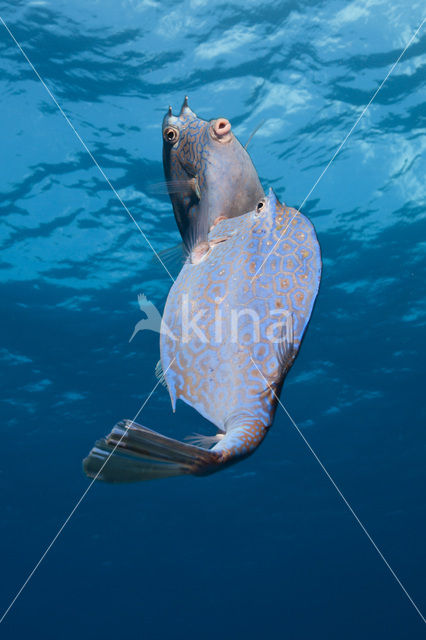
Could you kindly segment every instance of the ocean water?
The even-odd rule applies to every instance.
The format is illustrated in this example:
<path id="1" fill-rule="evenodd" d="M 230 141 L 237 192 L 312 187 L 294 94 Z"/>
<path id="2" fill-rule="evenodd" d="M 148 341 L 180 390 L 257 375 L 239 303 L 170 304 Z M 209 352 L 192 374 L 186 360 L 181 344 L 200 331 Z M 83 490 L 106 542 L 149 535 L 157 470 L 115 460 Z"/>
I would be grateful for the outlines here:
<path id="1" fill-rule="evenodd" d="M 94 484 L 0 626 L 2 639 L 220 638 L 357 639 L 415 640 L 426 636 L 425 624 L 283 410 L 278 409 L 273 430 L 253 457 L 217 475 L 120 486 Z M 169 200 L 151 187 L 162 180 L 161 120 L 170 103 L 176 111 L 187 93 L 193 110 L 204 119 L 227 116 L 243 144 L 257 125 L 264 121 L 248 147 L 265 188 L 271 186 L 289 206 L 302 202 L 425 15 L 424 3 L 399 0 L 308 0 L 301 2 L 108 0 L 0 2 L 0 14 L 155 249 L 164 250 L 179 240 Z M 106 434 L 118 419 L 134 416 L 155 385 L 154 368 L 159 357 L 158 334 L 142 331 L 129 343 L 134 326 L 142 317 L 136 297 L 142 292 L 161 309 L 172 283 L 117 198 L 1 23 L 1 204 L 2 398 L 0 484 L 1 508 L 1 611 L 6 609 L 88 485 L 80 466 L 96 438 Z M 422 613 L 426 612 L 425 573 L 425 304 L 426 116 L 425 105 L 426 30 L 424 26 L 303 207 L 316 226 L 324 261 L 321 289 L 304 344 L 283 389 L 281 400 Z M 173 415 L 167 392 L 161 385 L 149 400 L 138 421 L 179 439 L 195 431 L 209 432 L 205 421 L 181 402 Z"/>

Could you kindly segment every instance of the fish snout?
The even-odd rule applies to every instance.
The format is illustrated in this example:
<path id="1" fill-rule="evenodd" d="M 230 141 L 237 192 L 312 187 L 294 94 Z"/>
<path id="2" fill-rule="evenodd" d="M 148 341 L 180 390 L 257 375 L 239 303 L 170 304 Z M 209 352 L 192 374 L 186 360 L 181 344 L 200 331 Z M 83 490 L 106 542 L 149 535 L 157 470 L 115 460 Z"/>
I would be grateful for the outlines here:
<path id="1" fill-rule="evenodd" d="M 228 142 L 232 139 L 231 127 L 231 123 L 225 118 L 219 118 L 212 122 L 210 131 L 213 138 L 221 142 Z"/>

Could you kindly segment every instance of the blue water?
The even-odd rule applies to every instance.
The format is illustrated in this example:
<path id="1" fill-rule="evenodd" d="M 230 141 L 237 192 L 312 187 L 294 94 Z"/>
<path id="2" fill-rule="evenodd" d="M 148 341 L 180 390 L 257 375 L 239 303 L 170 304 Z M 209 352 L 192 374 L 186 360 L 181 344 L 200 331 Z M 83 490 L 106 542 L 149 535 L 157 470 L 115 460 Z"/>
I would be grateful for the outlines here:
<path id="1" fill-rule="evenodd" d="M 262 447 L 249 460 L 203 480 L 189 477 L 126 486 L 94 485 L 6 618 L 0 630 L 6 639 L 220 638 L 357 639 L 415 640 L 426 636 L 424 624 L 282 409 Z M 264 187 L 272 186 L 288 205 L 299 206 L 424 16 L 424 3 L 401 0 L 234 2 L 127 0 L 28 1 L 0 2 L 0 13 L 156 250 L 166 249 L 179 239 L 167 196 L 154 194 L 151 185 L 162 180 L 160 123 L 169 103 L 177 110 L 188 92 L 192 109 L 205 119 L 228 116 L 243 144 L 260 121 L 265 121 L 249 146 Z M 142 292 L 162 309 L 171 283 L 142 237 L 6 31 L 0 23 L 1 114 L 1 201 L 2 399 L 0 484 L 1 506 L 1 611 L 6 608 L 88 485 L 80 464 L 94 442 L 123 417 L 132 418 L 155 384 L 154 368 L 159 356 L 158 335 L 142 331 L 128 344 L 134 325 L 141 317 L 136 295 Z M 304 344 L 281 395 L 286 407 L 418 606 L 425 612 L 425 305 L 425 96 L 426 34 L 425 26 L 303 208 L 316 225 L 325 265 L 319 297 Z M 141 423 L 178 438 L 206 428 L 199 417 L 181 402 L 173 416 L 166 389 L 159 387 L 139 417 Z"/>

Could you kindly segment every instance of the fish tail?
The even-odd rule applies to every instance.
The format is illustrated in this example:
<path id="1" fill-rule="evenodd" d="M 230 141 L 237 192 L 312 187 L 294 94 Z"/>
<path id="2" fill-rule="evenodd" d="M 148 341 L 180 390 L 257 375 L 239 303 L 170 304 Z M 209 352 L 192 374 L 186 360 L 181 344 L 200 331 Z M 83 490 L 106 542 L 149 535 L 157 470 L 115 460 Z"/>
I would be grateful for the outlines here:
<path id="1" fill-rule="evenodd" d="M 173 439 L 162 435 L 152 430 L 137 424 L 130 420 L 124 420 L 116 424 L 109 435 L 97 441 L 87 457 L 83 460 L 83 468 L 86 475 L 92 478 L 109 482 L 128 482 L 141 481 L 188 474 L 202 475 L 214 472 L 221 466 L 221 454 Z"/>
<path id="2" fill-rule="evenodd" d="M 263 440 L 269 427 L 261 421 L 243 412 L 232 416 L 226 421 L 226 435 L 218 441 L 216 445 L 211 449 L 211 453 L 215 453 L 220 456 L 220 462 L 222 466 L 228 466 L 237 462 L 249 456 L 256 450 Z"/>

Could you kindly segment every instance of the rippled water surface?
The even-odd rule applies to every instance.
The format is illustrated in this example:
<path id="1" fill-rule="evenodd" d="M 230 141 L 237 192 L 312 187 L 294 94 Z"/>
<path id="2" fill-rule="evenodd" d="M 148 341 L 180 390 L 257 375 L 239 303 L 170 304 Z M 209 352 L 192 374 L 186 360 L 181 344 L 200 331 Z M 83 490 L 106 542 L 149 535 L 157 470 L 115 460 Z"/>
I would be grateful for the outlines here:
<path id="1" fill-rule="evenodd" d="M 164 638 L 415 639 L 424 637 L 424 624 L 283 411 L 279 409 L 272 431 L 253 458 L 206 479 L 182 478 L 138 485 L 93 487 L 3 623 L 4 638 Z M 169 103 L 177 110 L 187 92 L 193 109 L 203 118 L 228 117 L 243 144 L 257 125 L 265 121 L 248 147 L 263 183 L 293 207 L 300 204 L 423 18 L 424 3 L 398 0 L 255 2 L 170 2 L 126 0 L 0 2 L 0 13 L 157 252 L 179 241 L 168 197 L 151 189 L 162 180 L 160 123 Z M 122 417 L 133 417 L 155 383 L 154 368 L 159 356 L 158 335 L 144 331 L 128 342 L 140 314 L 136 295 L 142 292 L 162 309 L 171 283 L 127 213 L 1 23 L 1 232 L 2 368 L 1 551 L 1 609 L 5 609 L 88 484 L 79 465 L 95 440 Z M 424 27 L 304 206 L 316 226 L 324 258 L 322 286 L 306 339 L 281 395 L 285 405 L 419 607 L 426 611 L 424 582 L 425 392 L 425 92 L 426 31 Z M 178 438 L 206 428 L 197 414 L 182 404 L 173 416 L 166 389 L 159 387 L 143 411 L 141 423 Z"/>

